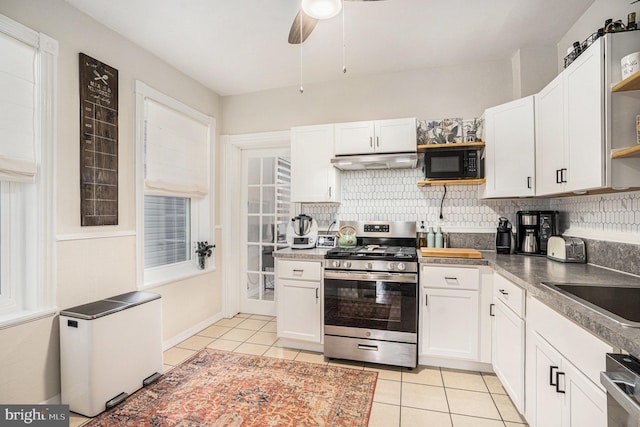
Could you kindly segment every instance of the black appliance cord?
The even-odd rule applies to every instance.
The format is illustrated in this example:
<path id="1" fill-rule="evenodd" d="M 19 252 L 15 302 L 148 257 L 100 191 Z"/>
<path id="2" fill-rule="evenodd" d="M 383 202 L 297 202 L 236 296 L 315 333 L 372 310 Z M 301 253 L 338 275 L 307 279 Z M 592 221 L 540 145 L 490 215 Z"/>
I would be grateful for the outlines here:
<path id="1" fill-rule="evenodd" d="M 445 183 L 444 185 L 444 192 L 441 201 L 440 209 L 440 213 L 439 218 L 442 219 L 443 219 L 443 205 L 447 192 L 447 188 Z"/>

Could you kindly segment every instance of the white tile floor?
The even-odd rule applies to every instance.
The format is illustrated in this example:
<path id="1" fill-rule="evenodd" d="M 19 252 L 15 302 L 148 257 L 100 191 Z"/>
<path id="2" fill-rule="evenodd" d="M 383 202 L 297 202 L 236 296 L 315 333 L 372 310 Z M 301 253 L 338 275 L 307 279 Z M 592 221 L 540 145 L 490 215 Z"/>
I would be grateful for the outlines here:
<path id="1" fill-rule="evenodd" d="M 179 364 L 205 347 L 230 351 L 324 364 L 343 366 L 351 368 L 378 371 L 378 377 L 369 427 L 526 427 L 525 420 L 520 416 L 495 375 L 483 373 L 422 366 L 413 370 L 366 363 L 331 360 L 327 360 L 319 353 L 284 348 L 277 339 L 275 318 L 257 315 L 239 314 L 231 319 L 223 319 L 164 352 L 165 371 Z M 72 413 L 71 427 L 79 426 L 88 420 Z"/>

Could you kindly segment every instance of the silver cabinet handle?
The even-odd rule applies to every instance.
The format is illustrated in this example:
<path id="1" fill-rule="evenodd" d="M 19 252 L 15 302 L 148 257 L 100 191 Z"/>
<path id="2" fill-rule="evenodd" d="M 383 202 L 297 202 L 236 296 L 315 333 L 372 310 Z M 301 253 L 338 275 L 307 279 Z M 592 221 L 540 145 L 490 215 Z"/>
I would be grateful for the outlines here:
<path id="1" fill-rule="evenodd" d="M 332 194 L 332 188 L 333 187 L 329 186 L 329 198 L 331 198 Z"/>
<path id="2" fill-rule="evenodd" d="M 428 306 L 428 295 L 425 295 L 425 306 Z"/>
<path id="3" fill-rule="evenodd" d="M 357 348 L 361 350 L 374 351 L 378 351 L 378 346 L 372 345 L 358 344 Z"/>
<path id="4" fill-rule="evenodd" d="M 319 301 L 319 288 L 315 288 L 315 293 L 316 301 L 316 305 Z"/>
<path id="5" fill-rule="evenodd" d="M 373 148 L 373 138 L 374 137 L 370 136 L 370 147 Z"/>
<path id="6" fill-rule="evenodd" d="M 379 148 L 380 147 L 379 138 L 380 137 L 376 136 L 376 146 Z"/>

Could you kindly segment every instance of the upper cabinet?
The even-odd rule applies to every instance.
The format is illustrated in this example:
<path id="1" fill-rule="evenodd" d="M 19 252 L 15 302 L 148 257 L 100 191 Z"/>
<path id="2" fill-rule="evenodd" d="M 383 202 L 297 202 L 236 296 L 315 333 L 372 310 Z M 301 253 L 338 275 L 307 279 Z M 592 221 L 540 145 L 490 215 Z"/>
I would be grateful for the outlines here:
<path id="1" fill-rule="evenodd" d="M 402 119 L 340 123 L 334 125 L 335 132 L 334 151 L 336 156 L 378 153 L 393 153 L 416 152 L 416 119 L 412 118 Z"/>
<path id="2" fill-rule="evenodd" d="M 485 155 L 485 174 L 486 180 L 485 197 L 520 197 L 533 196 L 535 192 L 535 156 L 534 97 L 530 96 L 485 110 L 485 136 L 486 140 Z"/>
<path id="3" fill-rule="evenodd" d="M 603 188 L 625 188 L 637 186 L 640 179 L 640 164 L 622 161 L 611 164 L 611 150 L 626 148 L 635 142 L 635 116 L 640 109 L 640 98 L 611 92 L 611 86 L 621 80 L 620 59 L 627 54 L 636 50 L 640 40 L 639 32 L 611 33 L 597 40 L 555 79 L 536 96 L 536 195 L 546 195 L 570 192 L 580 192 Z"/>
<path id="4" fill-rule="evenodd" d="M 291 201 L 307 203 L 328 202 L 340 202 L 340 171 L 332 166 L 331 159 L 333 157 L 334 125 L 329 125 L 295 127 L 291 129 Z"/>

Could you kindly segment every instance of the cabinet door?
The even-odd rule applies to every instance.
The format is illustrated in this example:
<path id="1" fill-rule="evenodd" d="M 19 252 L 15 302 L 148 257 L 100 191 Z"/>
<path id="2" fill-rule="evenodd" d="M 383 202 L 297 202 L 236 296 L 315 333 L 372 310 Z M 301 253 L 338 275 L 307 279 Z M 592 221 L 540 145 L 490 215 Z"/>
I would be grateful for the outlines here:
<path id="1" fill-rule="evenodd" d="M 605 178 L 603 158 L 604 154 L 604 64 L 603 45 L 604 39 L 600 39 L 592 45 L 563 72 L 565 76 L 565 104 L 567 125 L 566 142 L 567 146 L 566 177 L 566 191 L 584 190 L 603 187 Z"/>
<path id="2" fill-rule="evenodd" d="M 409 119 L 404 119 L 382 120 L 374 122 L 374 131 L 375 139 L 374 147 L 376 153 L 392 153 L 417 151 L 416 120 L 414 117 Z"/>
<path id="3" fill-rule="evenodd" d="M 317 343 L 321 343 L 321 309 L 320 282 L 293 280 L 277 278 L 278 311 L 278 320 L 277 325 L 278 337 L 289 338 Z"/>
<path id="4" fill-rule="evenodd" d="M 313 126 L 292 128 L 291 133 L 291 202 L 339 202 L 339 171 L 332 166 L 330 161 L 333 156 L 333 125 L 323 125 L 319 126 Z"/>
<path id="5" fill-rule="evenodd" d="M 487 182 L 486 187 L 486 197 L 533 196 L 535 191 L 534 183 L 535 173 L 535 142 L 534 97 L 530 96 L 485 110 L 486 145 L 485 170 Z"/>
<path id="6" fill-rule="evenodd" d="M 479 300 L 478 291 L 466 290 L 438 289 L 423 287 L 423 293 L 421 299 L 423 315 L 420 327 L 420 354 L 431 356 L 444 356 L 470 360 L 478 360 Z"/>
<path id="7" fill-rule="evenodd" d="M 562 168 L 565 168 L 564 149 L 565 131 L 563 74 L 560 74 L 535 96 L 536 126 L 536 142 L 535 146 L 536 156 L 536 184 L 535 195 L 541 195 L 558 193 L 564 191 L 564 185 L 561 181 Z"/>
<path id="8" fill-rule="evenodd" d="M 374 121 L 363 121 L 361 122 L 341 123 L 335 124 L 335 134 L 334 149 L 335 155 L 369 154 L 375 152 L 374 127 Z"/>
<path id="9" fill-rule="evenodd" d="M 494 300 L 495 304 L 494 311 L 493 346 L 492 356 L 493 368 L 520 413 L 524 413 L 524 362 L 525 336 L 524 321 L 499 300 Z"/>
<path id="10" fill-rule="evenodd" d="M 565 360 L 563 363 L 562 370 L 565 374 L 564 383 L 565 394 L 566 392 L 563 425 L 566 427 L 602 427 L 607 425 L 607 396 L 605 391 L 601 389 L 592 382 L 572 364 Z"/>
<path id="11" fill-rule="evenodd" d="M 526 417 L 530 427 L 562 427 L 562 422 L 564 394 L 557 392 L 555 385 L 557 380 L 556 374 L 562 367 L 562 356 L 552 347 L 536 332 L 528 329 L 527 333 L 526 382 Z"/>

